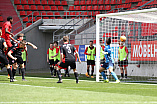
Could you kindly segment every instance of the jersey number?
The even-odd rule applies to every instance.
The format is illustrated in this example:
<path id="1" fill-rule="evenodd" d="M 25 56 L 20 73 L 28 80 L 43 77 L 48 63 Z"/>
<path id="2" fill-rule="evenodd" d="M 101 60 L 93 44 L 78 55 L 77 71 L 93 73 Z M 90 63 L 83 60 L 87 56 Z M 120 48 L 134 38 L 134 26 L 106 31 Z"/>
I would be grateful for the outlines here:
<path id="1" fill-rule="evenodd" d="M 66 49 L 68 49 L 68 53 L 71 53 L 71 50 L 69 46 L 67 46 Z"/>

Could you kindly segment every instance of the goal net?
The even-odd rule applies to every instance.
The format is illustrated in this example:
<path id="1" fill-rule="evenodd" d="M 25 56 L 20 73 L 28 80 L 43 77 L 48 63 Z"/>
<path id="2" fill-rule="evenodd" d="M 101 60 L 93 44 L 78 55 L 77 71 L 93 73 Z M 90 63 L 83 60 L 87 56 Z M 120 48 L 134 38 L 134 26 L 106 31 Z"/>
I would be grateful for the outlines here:
<path id="1" fill-rule="evenodd" d="M 147 82 L 151 81 L 157 82 L 157 68 L 156 70 L 157 64 L 156 65 L 157 57 L 157 8 L 151 8 L 153 9 L 149 9 L 130 11 L 117 13 L 103 14 L 96 15 L 96 47 L 100 47 L 100 39 L 106 40 L 107 38 L 111 38 L 112 44 L 111 42 L 112 55 L 115 61 L 114 71 L 118 76 L 119 79 L 121 75 L 121 71 L 119 66 L 118 65 L 118 56 L 119 44 L 120 36 L 124 35 L 125 37 L 126 35 L 126 40 L 124 44 L 127 47 L 129 55 L 128 56 L 128 62 L 127 73 L 126 73 L 125 72 L 123 67 L 123 71 L 124 75 L 127 74 L 127 78 L 122 78 L 121 81 L 128 81 L 126 82 L 136 81 L 143 82 L 141 81 Z M 96 81 L 98 82 L 102 79 L 100 76 L 99 70 L 100 66 L 100 48 L 96 48 L 96 77 Z M 109 72 L 107 72 L 107 74 L 110 80 L 114 80 L 113 79 Z"/>

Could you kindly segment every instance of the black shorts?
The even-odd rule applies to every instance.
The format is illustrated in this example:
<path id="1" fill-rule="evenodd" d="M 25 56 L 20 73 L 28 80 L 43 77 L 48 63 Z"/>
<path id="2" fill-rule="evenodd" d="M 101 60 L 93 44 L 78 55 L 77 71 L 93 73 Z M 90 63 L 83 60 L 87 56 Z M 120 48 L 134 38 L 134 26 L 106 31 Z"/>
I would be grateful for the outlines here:
<path id="1" fill-rule="evenodd" d="M 87 65 L 90 65 L 95 66 L 95 60 L 87 60 Z"/>
<path id="2" fill-rule="evenodd" d="M 67 69 L 69 65 L 71 68 L 72 69 L 76 69 L 76 65 L 75 61 L 64 61 L 66 62 L 61 62 L 59 66 L 57 66 L 61 69 Z"/>
<path id="3" fill-rule="evenodd" d="M 26 61 L 22 61 L 24 62 L 24 65 L 26 65 Z"/>
<path id="4" fill-rule="evenodd" d="M 3 53 L 0 53 L 0 62 L 5 65 L 8 65 L 9 63 L 6 57 Z"/>
<path id="5" fill-rule="evenodd" d="M 123 67 L 127 67 L 128 65 L 128 60 L 124 60 L 126 61 L 120 61 L 118 62 L 118 66 Z"/>
<path id="6" fill-rule="evenodd" d="M 18 59 L 16 60 L 14 60 L 9 57 L 8 56 L 9 62 L 10 66 L 11 65 L 15 63 L 19 64 L 23 64 L 24 63 L 22 57 L 20 56 L 14 56 Z"/>
<path id="7" fill-rule="evenodd" d="M 56 64 L 59 62 L 58 58 L 54 63 L 55 66 L 59 66 Z"/>
<path id="8" fill-rule="evenodd" d="M 104 64 L 105 63 L 105 59 L 101 59 L 100 62 L 100 64 Z"/>
<path id="9" fill-rule="evenodd" d="M 49 60 L 49 65 L 54 65 L 54 60 Z"/>

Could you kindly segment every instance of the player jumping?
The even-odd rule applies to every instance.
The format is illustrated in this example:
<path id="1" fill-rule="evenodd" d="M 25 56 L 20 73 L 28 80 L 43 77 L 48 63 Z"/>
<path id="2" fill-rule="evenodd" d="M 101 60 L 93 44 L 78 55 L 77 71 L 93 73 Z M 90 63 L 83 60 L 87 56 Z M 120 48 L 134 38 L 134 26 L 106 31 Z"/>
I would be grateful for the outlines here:
<path id="1" fill-rule="evenodd" d="M 121 83 L 120 82 L 116 74 L 113 72 L 114 60 L 111 54 L 111 47 L 110 49 L 111 39 L 109 38 L 107 39 L 106 40 L 106 45 L 103 53 L 105 54 L 105 58 L 106 60 L 103 64 L 99 70 L 99 71 L 103 77 L 104 78 L 104 82 L 107 82 L 108 84 L 109 81 L 106 76 L 103 70 L 108 69 L 109 69 L 109 70 L 116 81 L 117 83 Z"/>
<path id="2" fill-rule="evenodd" d="M 64 36 L 63 39 L 64 44 L 60 47 L 60 54 L 61 52 L 60 62 L 57 64 L 59 65 L 57 69 L 57 73 L 59 78 L 59 81 L 56 83 L 62 83 L 62 81 L 61 74 L 59 70 L 67 68 L 68 66 L 72 67 L 70 68 L 73 69 L 76 80 L 76 83 L 80 83 L 78 81 L 78 73 L 76 69 L 75 55 L 74 54 L 75 52 L 78 59 L 78 60 L 81 64 L 81 61 L 79 57 L 79 55 L 76 49 L 73 45 L 69 44 L 68 45 L 69 40 L 68 36 Z"/>

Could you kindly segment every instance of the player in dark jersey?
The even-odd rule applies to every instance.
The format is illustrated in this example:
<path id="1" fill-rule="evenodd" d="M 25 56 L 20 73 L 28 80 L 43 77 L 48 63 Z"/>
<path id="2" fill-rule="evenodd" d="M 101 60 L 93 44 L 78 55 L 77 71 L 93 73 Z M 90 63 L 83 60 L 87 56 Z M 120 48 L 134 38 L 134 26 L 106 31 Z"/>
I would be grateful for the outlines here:
<path id="1" fill-rule="evenodd" d="M 78 59 L 78 60 L 81 64 L 81 61 L 79 57 L 79 55 L 76 49 L 73 45 L 69 44 L 68 45 L 69 40 L 68 36 L 64 36 L 63 39 L 64 44 L 60 47 L 60 54 L 61 52 L 60 62 L 57 64 L 59 65 L 57 69 L 57 73 L 59 78 L 59 81 L 56 83 L 62 83 L 62 81 L 61 74 L 59 70 L 67 68 L 68 66 L 72 67 L 70 68 L 73 69 L 76 80 L 76 83 L 80 83 L 78 81 L 78 73 L 76 69 L 76 66 L 75 59 L 76 61 L 74 53 L 76 53 L 76 55 Z"/>
<path id="2" fill-rule="evenodd" d="M 4 49 L 5 51 L 7 49 L 7 45 L 5 41 L 5 39 L 1 38 L 2 32 L 0 29 L 0 62 L 6 66 L 8 73 L 10 76 L 10 82 L 14 82 L 13 79 L 12 72 L 10 66 L 6 57 L 4 53 Z"/>

